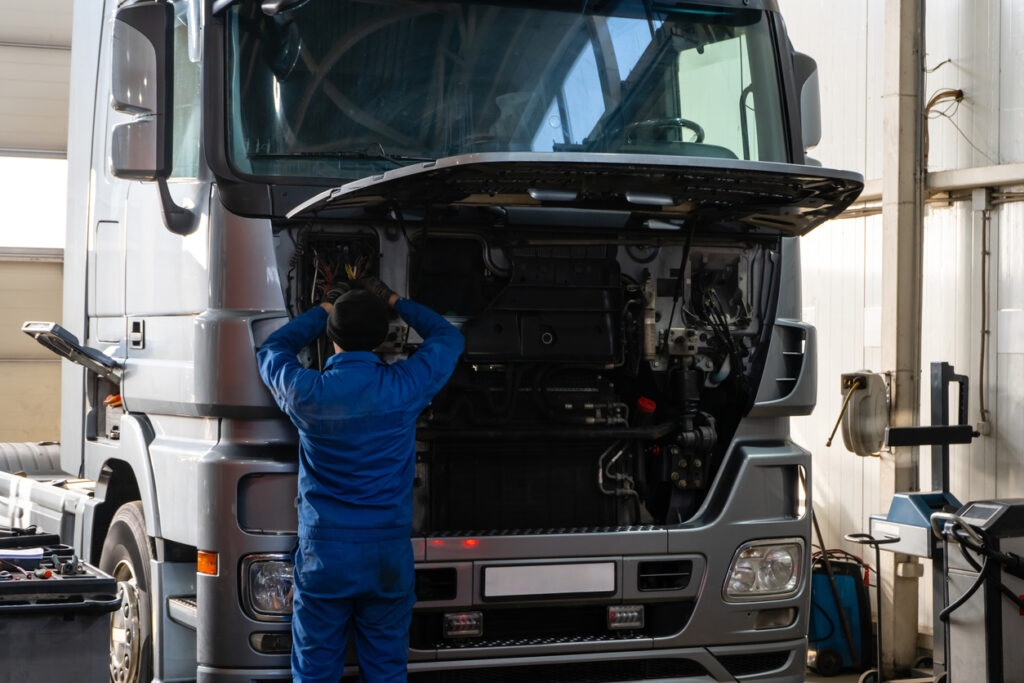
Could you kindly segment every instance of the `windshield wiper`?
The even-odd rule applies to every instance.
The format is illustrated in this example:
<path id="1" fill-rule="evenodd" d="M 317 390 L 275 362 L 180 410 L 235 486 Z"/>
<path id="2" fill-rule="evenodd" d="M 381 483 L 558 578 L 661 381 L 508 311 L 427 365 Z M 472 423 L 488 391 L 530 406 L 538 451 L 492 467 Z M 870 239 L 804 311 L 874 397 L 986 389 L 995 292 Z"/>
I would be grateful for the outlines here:
<path id="1" fill-rule="evenodd" d="M 247 155 L 251 158 L 265 159 L 312 158 L 345 159 L 358 160 L 381 160 L 390 162 L 400 167 L 408 163 L 437 161 L 433 158 L 394 154 L 387 153 L 382 146 L 378 144 L 377 149 L 369 148 L 346 150 L 336 150 L 319 152 L 305 151 L 274 153 L 256 153 Z"/>

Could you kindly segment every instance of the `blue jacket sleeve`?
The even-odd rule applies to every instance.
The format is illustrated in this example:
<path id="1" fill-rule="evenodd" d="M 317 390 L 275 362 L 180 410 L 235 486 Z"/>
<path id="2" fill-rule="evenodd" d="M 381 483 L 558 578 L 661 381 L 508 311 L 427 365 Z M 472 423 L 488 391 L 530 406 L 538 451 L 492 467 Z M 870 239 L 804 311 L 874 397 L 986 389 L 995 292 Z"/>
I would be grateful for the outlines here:
<path id="1" fill-rule="evenodd" d="M 464 349 L 465 341 L 461 332 L 443 317 L 426 307 L 406 299 L 399 299 L 394 306 L 401 316 L 421 337 L 423 341 L 416 352 L 406 359 L 395 363 L 390 366 L 399 377 L 410 398 L 419 399 L 417 408 L 421 410 L 444 385 L 453 371 Z"/>
<path id="2" fill-rule="evenodd" d="M 257 352 L 257 362 L 260 375 L 278 404 L 290 416 L 297 397 L 308 396 L 314 389 L 321 376 L 319 372 L 304 368 L 297 357 L 299 351 L 314 340 L 325 328 L 328 314 L 321 306 L 317 306 L 296 317 L 270 335 Z"/>

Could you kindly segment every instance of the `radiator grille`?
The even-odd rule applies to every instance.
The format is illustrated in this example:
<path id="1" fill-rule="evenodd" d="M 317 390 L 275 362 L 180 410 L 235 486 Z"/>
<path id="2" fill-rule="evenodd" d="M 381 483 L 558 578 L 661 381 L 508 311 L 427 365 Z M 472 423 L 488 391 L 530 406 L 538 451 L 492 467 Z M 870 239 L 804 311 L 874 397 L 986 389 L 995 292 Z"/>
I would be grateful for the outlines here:
<path id="1" fill-rule="evenodd" d="M 693 562 L 686 560 L 667 560 L 665 561 L 646 561 L 638 563 L 638 590 L 643 591 L 662 591 L 681 590 L 687 586 L 691 578 Z"/>
<path id="2" fill-rule="evenodd" d="M 432 536 L 436 532 L 451 532 L 463 536 L 470 530 L 507 530 L 513 533 L 535 530 L 553 533 L 557 530 L 614 528 L 624 520 L 618 517 L 618 499 L 601 493 L 596 478 L 597 461 L 603 449 L 600 443 L 568 443 L 542 441 L 472 443 L 437 441 L 432 443 L 429 481 L 430 511 L 426 526 Z"/>
<path id="3" fill-rule="evenodd" d="M 552 645 L 630 640 L 631 638 L 608 634 L 610 635 L 600 635 L 549 637 L 532 637 L 489 639 L 475 639 L 463 641 L 456 641 L 444 642 L 437 645 L 437 649 L 444 650 L 456 650 L 498 647 L 514 647 Z"/>
<path id="4" fill-rule="evenodd" d="M 667 637 L 680 632 L 686 625 L 693 611 L 693 603 L 688 601 L 645 603 L 645 626 L 635 631 L 611 632 L 607 625 L 607 605 L 567 605 L 555 607 L 483 608 L 483 638 L 447 639 L 443 637 L 442 612 L 414 612 L 410 634 L 410 644 L 416 650 L 445 649 L 472 649 L 486 647 L 510 647 L 549 644 L 567 644 L 610 641 L 646 637 Z"/>
<path id="5" fill-rule="evenodd" d="M 781 346 L 781 357 L 776 376 L 776 390 L 778 398 L 784 398 L 793 392 L 803 370 L 805 351 L 805 331 L 802 327 L 789 325 L 776 320 L 776 329 Z"/>

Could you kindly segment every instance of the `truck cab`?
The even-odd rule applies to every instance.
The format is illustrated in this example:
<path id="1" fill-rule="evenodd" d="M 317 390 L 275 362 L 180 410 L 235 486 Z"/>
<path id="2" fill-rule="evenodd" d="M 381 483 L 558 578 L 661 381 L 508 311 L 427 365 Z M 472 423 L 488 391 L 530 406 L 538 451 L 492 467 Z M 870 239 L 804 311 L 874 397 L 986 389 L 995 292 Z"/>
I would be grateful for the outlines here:
<path id="1" fill-rule="evenodd" d="M 417 599 L 410 636 L 410 681 L 545 680 L 803 680 L 809 585 L 809 454 L 790 440 L 788 416 L 810 413 L 816 398 L 814 329 L 801 321 L 798 237 L 842 211 L 863 187 L 858 174 L 816 167 L 804 155 L 819 137 L 815 62 L 793 50 L 774 0 L 650 1 L 152 0 L 98 3 L 77 1 L 73 41 L 64 327 L 99 365 L 63 364 L 61 469 L 84 482 L 74 492 L 77 523 L 45 515 L 40 493 L 33 517 L 69 528 L 84 557 L 114 573 L 125 587 L 125 606 L 111 622 L 112 680 L 289 681 L 291 553 L 296 543 L 297 435 L 256 374 L 255 351 L 270 332 L 317 303 L 333 285 L 371 274 L 450 319 L 467 339 L 459 367 L 417 423 L 413 547 L 417 563 Z M 419 338 L 397 317 L 378 353 L 388 361 L 416 352 Z M 306 366 L 321 369 L 332 351 L 325 337 L 300 355 Z"/>

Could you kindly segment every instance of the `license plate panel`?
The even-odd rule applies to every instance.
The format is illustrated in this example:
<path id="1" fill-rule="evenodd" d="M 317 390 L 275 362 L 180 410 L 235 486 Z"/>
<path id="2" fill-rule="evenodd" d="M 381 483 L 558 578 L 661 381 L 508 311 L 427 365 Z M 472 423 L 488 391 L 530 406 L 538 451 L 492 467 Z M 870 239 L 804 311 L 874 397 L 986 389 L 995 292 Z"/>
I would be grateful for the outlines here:
<path id="1" fill-rule="evenodd" d="M 491 566 L 483 568 L 483 598 L 496 599 L 535 596 L 544 597 L 595 594 L 611 595 L 616 592 L 616 567 L 614 562 L 595 562 L 591 563 L 575 563 L 528 565 Z"/>

